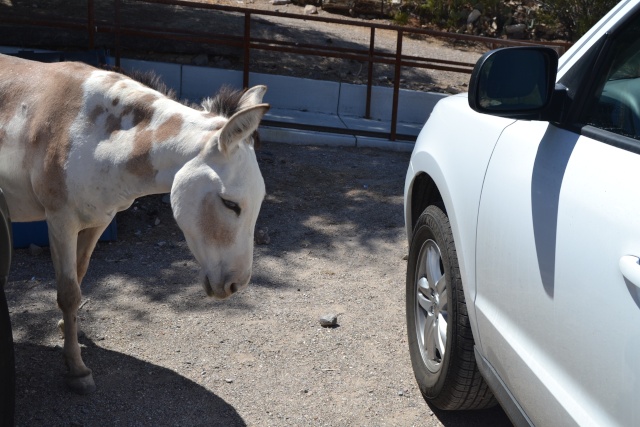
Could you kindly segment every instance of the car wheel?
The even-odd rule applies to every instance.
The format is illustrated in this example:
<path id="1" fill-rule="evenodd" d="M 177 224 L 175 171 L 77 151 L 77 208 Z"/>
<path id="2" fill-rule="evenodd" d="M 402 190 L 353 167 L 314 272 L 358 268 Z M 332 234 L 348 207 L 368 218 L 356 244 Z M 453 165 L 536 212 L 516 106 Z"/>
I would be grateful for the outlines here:
<path id="1" fill-rule="evenodd" d="M 467 312 L 454 242 L 448 217 L 438 206 L 431 205 L 422 213 L 415 226 L 409 253 L 406 286 L 406 307 L 409 349 L 415 377 L 425 399 L 439 409 L 448 410 L 489 408 L 497 403 L 477 368 L 474 353 L 474 343 Z"/>
<path id="2" fill-rule="evenodd" d="M 14 355 L 13 343 L 11 326 L 8 308 L 4 290 L 3 278 L 0 278 L 0 426 L 12 426 L 14 421 L 15 391 L 15 378 Z"/>

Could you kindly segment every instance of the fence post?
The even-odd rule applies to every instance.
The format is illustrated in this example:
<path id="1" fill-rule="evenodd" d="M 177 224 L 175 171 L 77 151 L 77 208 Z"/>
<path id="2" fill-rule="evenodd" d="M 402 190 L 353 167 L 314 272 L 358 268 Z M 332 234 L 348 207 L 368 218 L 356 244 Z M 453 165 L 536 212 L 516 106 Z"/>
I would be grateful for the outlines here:
<path id="1" fill-rule="evenodd" d="M 373 61 L 375 41 L 375 27 L 370 27 L 370 43 L 368 57 L 368 69 L 367 84 L 366 101 L 366 105 L 365 118 L 370 119 L 371 113 L 371 95 L 372 91 L 373 69 Z"/>
<path id="2" fill-rule="evenodd" d="M 95 9 L 94 0 L 88 0 L 88 17 L 87 21 L 88 29 L 89 45 L 89 49 L 94 49 L 95 45 Z"/>
<path id="3" fill-rule="evenodd" d="M 250 58 L 250 45 L 251 33 L 250 28 L 251 16 L 250 12 L 245 12 L 244 29 L 243 49 L 244 49 L 243 75 L 243 88 L 246 89 L 249 87 L 249 80 Z"/>
<path id="4" fill-rule="evenodd" d="M 121 54 L 120 49 L 120 27 L 121 23 L 120 16 L 120 10 L 121 0 L 115 0 L 115 10 L 116 30 L 115 53 L 115 67 L 120 68 L 120 59 Z"/>
<path id="5" fill-rule="evenodd" d="M 394 76 L 392 111 L 390 134 L 390 140 L 395 142 L 396 136 L 398 115 L 399 89 L 401 72 L 402 50 L 403 30 L 399 29 L 397 32 L 397 41 L 395 65 Z"/>

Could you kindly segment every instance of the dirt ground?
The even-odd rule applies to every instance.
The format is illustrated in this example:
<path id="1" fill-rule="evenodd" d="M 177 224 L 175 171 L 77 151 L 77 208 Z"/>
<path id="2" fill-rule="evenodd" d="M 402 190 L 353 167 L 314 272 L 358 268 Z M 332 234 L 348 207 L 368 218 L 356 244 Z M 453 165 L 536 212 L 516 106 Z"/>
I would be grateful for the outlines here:
<path id="1" fill-rule="evenodd" d="M 403 229 L 402 191 L 409 154 L 365 149 L 294 146 L 267 142 L 257 154 L 268 192 L 256 228 L 268 231 L 271 243 L 255 246 L 253 279 L 248 288 L 222 303 L 209 299 L 197 282 L 197 267 L 162 195 L 144 197 L 118 216 L 118 240 L 99 243 L 83 286 L 83 304 L 79 313 L 84 359 L 93 372 L 98 391 L 89 396 L 74 395 L 63 385 L 62 341 L 55 326 L 60 316 L 55 303 L 54 274 L 48 249 L 37 255 L 26 249 L 16 250 L 7 291 L 16 345 L 17 393 L 17 426 L 256 426 L 510 426 L 500 407 L 481 412 L 443 413 L 427 406 L 414 382 L 406 344 L 404 294 L 406 240 Z M 321 328 L 318 317 L 331 313 L 339 314 L 336 328 Z"/>

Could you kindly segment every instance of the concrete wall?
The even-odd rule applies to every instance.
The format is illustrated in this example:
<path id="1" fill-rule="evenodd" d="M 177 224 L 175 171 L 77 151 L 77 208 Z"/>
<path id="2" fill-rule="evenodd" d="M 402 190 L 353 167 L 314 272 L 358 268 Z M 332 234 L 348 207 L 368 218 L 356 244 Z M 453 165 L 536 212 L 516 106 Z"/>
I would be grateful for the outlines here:
<path id="1" fill-rule="evenodd" d="M 250 73 L 249 86 L 262 84 L 269 87 L 264 101 L 271 104 L 274 110 L 289 110 L 301 113 L 320 113 L 344 118 L 359 119 L 364 118 L 366 110 L 366 86 L 335 82 L 255 73 Z M 177 91 L 180 97 L 196 102 L 205 97 L 214 95 L 224 84 L 239 89 L 242 85 L 242 71 L 227 70 L 185 65 L 158 63 L 136 60 L 122 59 L 121 64 L 124 69 L 154 70 L 163 78 L 168 85 Z M 398 118 L 400 123 L 422 126 L 429 116 L 436 103 L 447 95 L 436 93 L 413 91 L 401 89 L 399 93 Z M 374 130 L 385 129 L 384 123 L 390 122 L 392 113 L 393 89 L 388 87 L 372 86 L 370 123 L 362 122 L 362 126 L 374 126 Z M 280 112 L 274 116 L 287 122 L 287 115 Z M 371 123 L 384 122 L 377 127 Z M 344 128 L 350 128 L 348 124 L 344 122 Z M 288 119 L 297 118 L 295 114 Z"/>

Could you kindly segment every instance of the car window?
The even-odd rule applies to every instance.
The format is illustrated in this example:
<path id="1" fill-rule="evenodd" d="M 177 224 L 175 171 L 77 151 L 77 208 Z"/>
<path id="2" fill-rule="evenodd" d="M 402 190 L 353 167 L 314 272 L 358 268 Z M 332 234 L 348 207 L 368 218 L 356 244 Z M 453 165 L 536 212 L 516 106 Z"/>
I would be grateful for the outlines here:
<path id="1" fill-rule="evenodd" d="M 587 124 L 604 130 L 635 139 L 640 141 L 640 37 L 640 15 L 637 15 L 615 38 L 609 48 L 609 57 L 594 101 L 587 114 Z"/>

